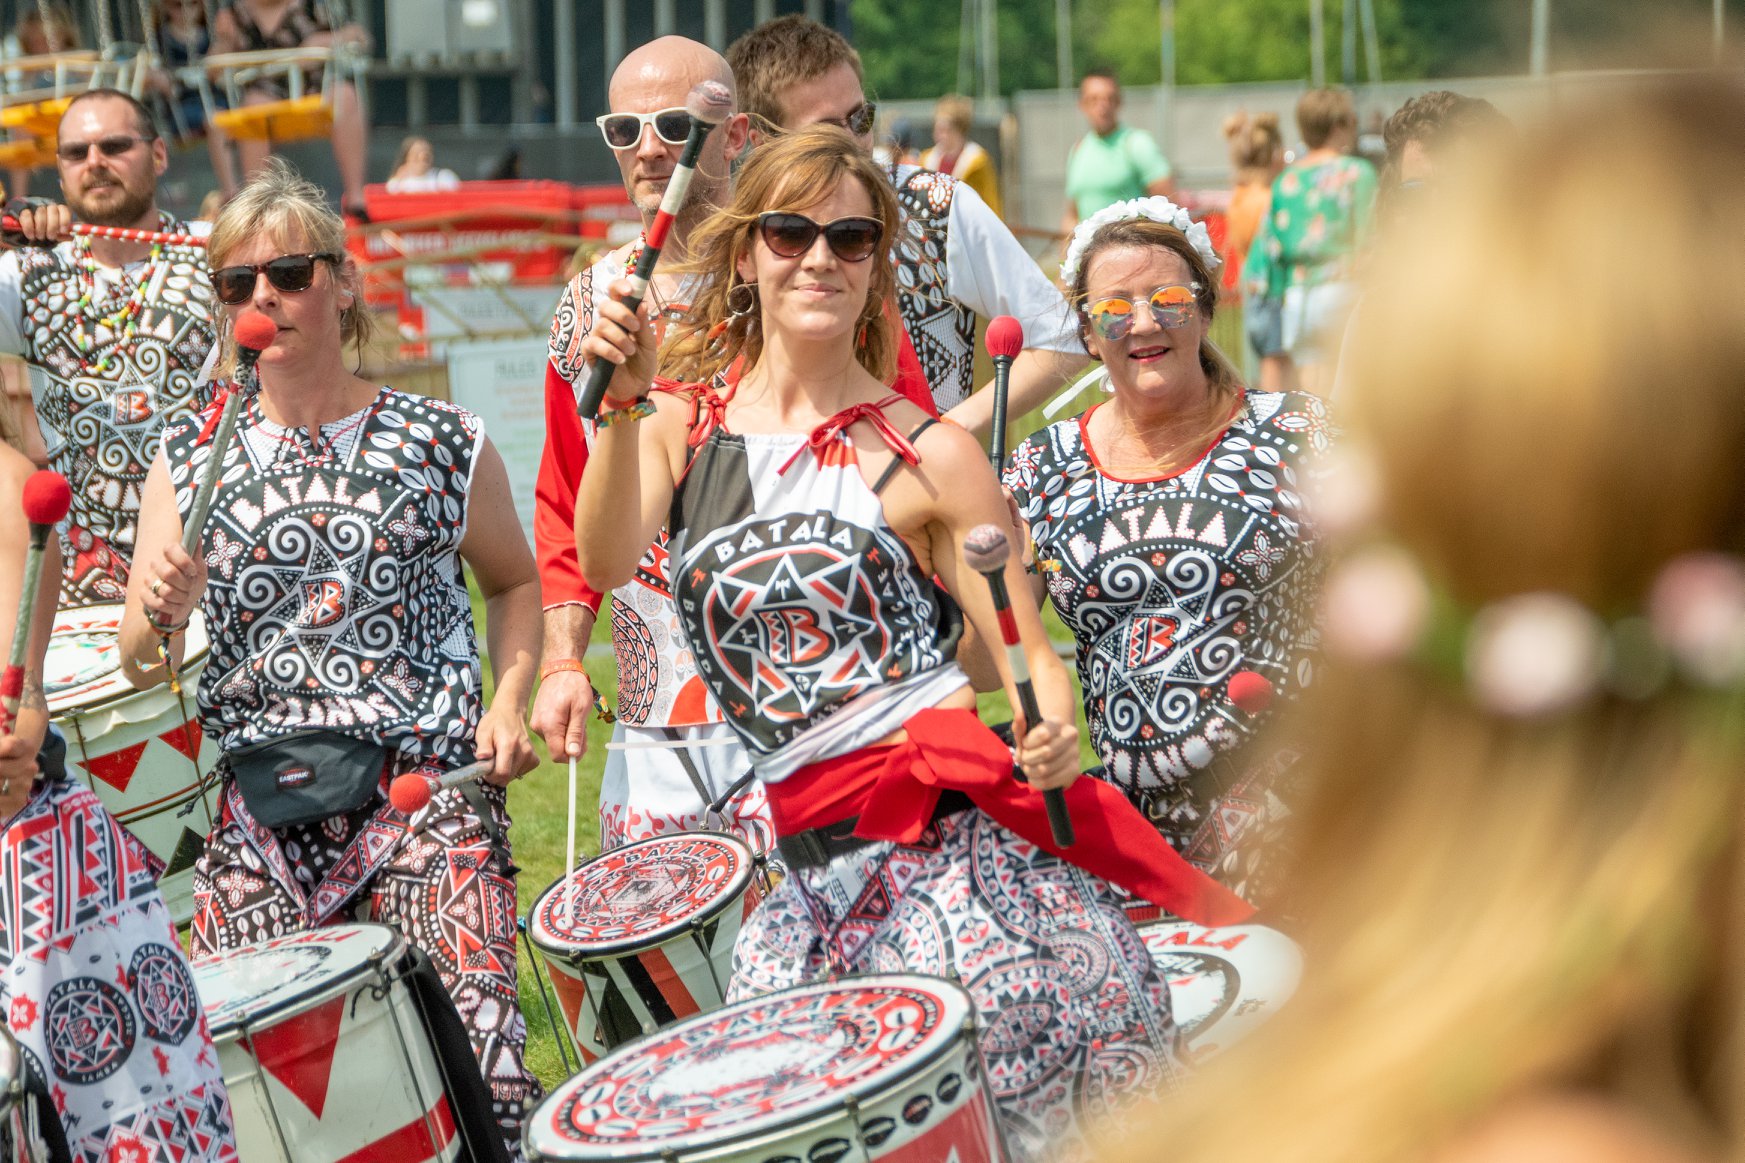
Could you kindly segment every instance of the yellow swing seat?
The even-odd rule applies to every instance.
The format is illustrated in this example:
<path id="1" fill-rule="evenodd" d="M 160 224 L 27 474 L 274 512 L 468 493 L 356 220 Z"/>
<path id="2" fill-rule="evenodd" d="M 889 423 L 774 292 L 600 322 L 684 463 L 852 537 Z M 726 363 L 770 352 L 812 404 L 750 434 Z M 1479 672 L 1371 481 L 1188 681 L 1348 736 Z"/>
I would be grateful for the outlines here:
<path id="1" fill-rule="evenodd" d="M 32 169 L 48 167 L 54 165 L 56 157 L 52 142 L 39 137 L 32 137 L 0 142 L 0 169 Z"/>
<path id="2" fill-rule="evenodd" d="M 235 140 L 287 141 L 329 136 L 334 120 L 331 104 L 319 93 L 310 93 L 301 97 L 215 111 L 211 116 L 211 123 Z"/>

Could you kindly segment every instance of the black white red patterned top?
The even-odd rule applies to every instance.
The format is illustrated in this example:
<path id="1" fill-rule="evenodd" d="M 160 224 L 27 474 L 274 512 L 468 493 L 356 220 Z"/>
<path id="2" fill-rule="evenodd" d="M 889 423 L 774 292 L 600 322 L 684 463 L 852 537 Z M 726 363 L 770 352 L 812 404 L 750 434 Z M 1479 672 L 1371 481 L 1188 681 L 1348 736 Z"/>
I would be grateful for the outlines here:
<path id="1" fill-rule="evenodd" d="M 216 337 L 215 306 L 201 248 L 166 246 L 156 261 L 140 261 L 119 269 L 100 267 L 86 273 L 82 248 L 69 241 L 49 250 L 19 249 L 0 256 L 0 350 L 20 354 L 38 370 L 31 376 L 33 397 L 51 467 L 69 480 L 73 496 L 64 543 L 62 606 L 122 601 L 134 543 L 141 492 L 165 425 L 192 413 L 207 401 L 196 380 Z M 203 234 L 206 226 L 164 219 L 163 230 Z M 137 314 L 120 319 L 143 281 L 143 301 Z"/>
<path id="2" fill-rule="evenodd" d="M 1085 437 L 1089 412 L 1033 434 L 1015 450 L 1004 476 L 1028 521 L 1050 600 L 1077 639 L 1077 663 L 1091 739 L 1111 781 L 1124 790 L 1184 856 L 1206 868 L 1214 867 L 1260 809 L 1280 757 L 1237 752 L 1263 719 L 1234 707 L 1225 690 L 1230 676 L 1243 669 L 1260 673 L 1287 699 L 1310 681 L 1316 636 L 1311 607 L 1320 576 L 1314 536 L 1304 520 L 1301 488 L 1334 435 L 1322 401 L 1308 394 L 1250 392 L 1234 421 L 1194 465 L 1174 475 L 1146 480 L 1122 480 L 1103 471 Z"/>
<path id="3" fill-rule="evenodd" d="M 311 433 L 273 424 L 253 401 L 242 411 L 203 538 L 209 579 L 202 606 L 211 646 L 198 693 L 204 725 L 225 751 L 305 729 L 332 729 L 451 766 L 468 762 L 480 710 L 480 668 L 471 608 L 458 550 L 467 530 L 469 490 L 484 430 L 477 416 L 449 404 L 383 388 L 371 406 Z M 197 442 L 202 424 L 189 420 L 165 431 L 166 454 L 184 521 L 212 444 Z"/>
<path id="4" fill-rule="evenodd" d="M 670 520 L 674 597 L 698 667 L 766 782 L 779 780 L 807 763 L 839 755 L 888 734 L 914 713 L 968 682 L 954 660 L 962 615 L 921 571 L 911 550 L 885 522 L 879 498 L 862 477 L 852 440 L 844 433 L 813 447 L 805 434 L 730 434 L 717 427 L 699 449 L 674 499 Z"/>

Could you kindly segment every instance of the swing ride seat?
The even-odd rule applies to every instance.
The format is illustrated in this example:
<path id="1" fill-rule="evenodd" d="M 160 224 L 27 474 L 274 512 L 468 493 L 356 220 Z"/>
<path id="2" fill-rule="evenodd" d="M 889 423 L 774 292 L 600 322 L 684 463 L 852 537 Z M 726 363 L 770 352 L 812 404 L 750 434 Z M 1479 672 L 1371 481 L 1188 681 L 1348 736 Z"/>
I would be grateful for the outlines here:
<path id="1" fill-rule="evenodd" d="M 218 111 L 212 115 L 212 123 L 233 139 L 275 141 L 299 140 L 329 135 L 333 124 L 332 105 L 319 94 L 310 94 L 302 97 Z"/>
<path id="2" fill-rule="evenodd" d="M 37 137 L 31 137 L 0 142 L 0 168 L 25 170 L 48 167 L 55 163 L 56 157 L 52 141 Z"/>
<path id="3" fill-rule="evenodd" d="M 54 137 L 61 117 L 78 92 L 103 82 L 105 71 L 113 68 L 97 52 L 80 50 L 20 57 L 3 62 L 9 85 L 17 78 L 36 78 L 36 83 L 29 90 L 0 93 L 0 128 L 16 130 L 38 137 Z"/>
<path id="4" fill-rule="evenodd" d="M 203 63 L 206 81 L 201 90 L 206 101 L 208 122 L 234 139 L 265 141 L 293 141 L 329 136 L 333 125 L 333 90 L 341 70 L 356 71 L 347 54 L 322 47 L 285 50 L 267 50 L 211 55 Z M 281 82 L 288 93 L 283 99 L 248 103 L 245 96 L 250 86 L 268 80 Z M 229 108 L 218 108 L 211 96 L 211 77 L 222 74 L 229 99 Z M 306 72 L 320 69 L 320 85 L 307 92 Z"/>

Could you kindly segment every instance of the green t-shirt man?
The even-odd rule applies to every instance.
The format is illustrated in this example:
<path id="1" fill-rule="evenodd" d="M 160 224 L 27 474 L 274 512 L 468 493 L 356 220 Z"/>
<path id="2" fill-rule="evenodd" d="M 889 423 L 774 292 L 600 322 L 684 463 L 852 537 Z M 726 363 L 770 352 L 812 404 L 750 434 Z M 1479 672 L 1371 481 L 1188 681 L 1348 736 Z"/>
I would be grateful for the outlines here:
<path id="1" fill-rule="evenodd" d="M 1153 184 L 1166 180 L 1171 176 L 1171 168 L 1151 134 L 1126 126 L 1117 126 L 1109 134 L 1087 133 L 1076 145 L 1069 156 L 1066 179 L 1066 195 L 1079 221 L 1116 202 L 1146 196 Z"/>

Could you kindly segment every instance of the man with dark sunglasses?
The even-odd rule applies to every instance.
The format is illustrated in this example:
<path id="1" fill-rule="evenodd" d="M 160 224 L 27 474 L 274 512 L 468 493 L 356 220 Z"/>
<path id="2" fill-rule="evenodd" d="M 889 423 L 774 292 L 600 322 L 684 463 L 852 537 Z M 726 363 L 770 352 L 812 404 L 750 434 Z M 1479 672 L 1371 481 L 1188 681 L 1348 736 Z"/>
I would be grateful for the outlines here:
<path id="1" fill-rule="evenodd" d="M 1087 362 L 1071 314 L 1057 288 L 980 196 L 953 177 L 899 164 L 887 170 L 906 214 L 908 231 L 892 253 L 900 272 L 897 306 L 939 409 L 962 426 L 985 436 L 992 422 L 992 391 L 974 392 L 976 316 L 1012 315 L 1023 324 L 1026 346 L 1011 368 L 1009 414 L 1015 418 L 1042 404 Z M 807 17 L 791 14 L 763 24 L 739 38 L 727 51 L 744 107 L 751 118 L 753 146 L 764 136 L 820 123 L 842 127 L 871 151 L 876 107 L 865 95 L 860 55 L 840 34 Z"/>
<path id="2" fill-rule="evenodd" d="M 619 707 L 613 739 L 633 746 L 612 748 L 604 775 L 599 819 L 602 851 L 656 832 L 702 828 L 709 802 L 723 796 L 749 764 L 683 649 L 665 572 L 665 546 L 652 545 L 637 579 L 613 593 L 612 636 L 619 668 Z M 538 481 L 535 529 L 544 611 L 544 670 L 530 721 L 555 758 L 581 755 L 595 695 L 582 666 L 602 596 L 584 583 L 577 565 L 573 506 L 593 437 L 577 417 L 577 401 L 589 369 L 579 350 L 610 284 L 626 275 L 643 243 L 640 238 L 599 258 L 565 287 L 553 321 L 547 377 L 547 437 Z M 641 213 L 645 230 L 651 224 L 691 127 L 684 104 L 691 88 L 707 79 L 733 88 L 733 75 L 718 52 L 683 37 L 667 36 L 635 49 L 619 64 L 608 86 L 609 113 L 597 120 L 604 142 L 617 159 L 628 195 Z M 746 144 L 747 118 L 737 112 L 708 135 L 684 205 L 665 243 L 649 296 L 666 320 L 683 311 L 688 292 L 682 280 L 664 271 L 687 256 L 686 243 L 696 225 L 727 199 L 731 164 Z M 764 849 L 772 843 L 760 789 L 753 783 L 723 804 L 724 822 Z"/>
<path id="3" fill-rule="evenodd" d="M 25 198 L 11 205 L 28 246 L 0 256 L 0 351 L 22 355 L 32 366 L 32 401 L 51 467 L 68 477 L 74 498 L 63 536 L 63 607 L 123 601 L 146 471 L 157 454 L 161 429 L 205 403 L 199 373 L 215 341 L 216 313 L 202 249 L 81 236 L 58 242 L 74 222 L 197 235 L 208 228 L 174 219 L 156 206 L 157 182 L 168 166 L 167 151 L 149 110 L 124 91 L 97 88 L 76 96 L 59 123 L 56 151 L 64 204 Z"/>

